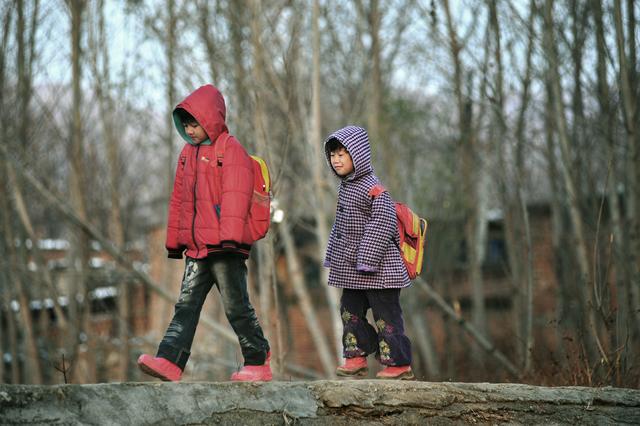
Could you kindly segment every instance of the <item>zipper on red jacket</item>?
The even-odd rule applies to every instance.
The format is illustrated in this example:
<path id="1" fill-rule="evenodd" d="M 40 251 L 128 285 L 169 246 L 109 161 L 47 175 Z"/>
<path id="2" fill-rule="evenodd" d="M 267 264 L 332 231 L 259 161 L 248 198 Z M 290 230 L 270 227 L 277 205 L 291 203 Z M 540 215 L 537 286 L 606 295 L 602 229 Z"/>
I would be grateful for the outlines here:
<path id="1" fill-rule="evenodd" d="M 193 215 L 191 232 L 193 241 L 197 251 L 196 258 L 199 258 L 199 248 L 196 241 L 195 232 L 195 223 L 197 212 L 197 203 L 196 196 L 197 192 L 196 190 L 197 186 L 198 170 L 198 164 L 199 152 L 200 144 L 196 145 L 195 166 L 195 170 L 193 190 Z"/>

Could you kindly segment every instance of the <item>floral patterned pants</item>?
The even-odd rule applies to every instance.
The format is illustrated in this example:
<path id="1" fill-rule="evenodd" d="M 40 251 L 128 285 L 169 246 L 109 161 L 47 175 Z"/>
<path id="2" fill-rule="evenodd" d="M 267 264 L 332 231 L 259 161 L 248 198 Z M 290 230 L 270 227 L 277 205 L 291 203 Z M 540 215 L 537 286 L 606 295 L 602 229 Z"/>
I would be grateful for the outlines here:
<path id="1" fill-rule="evenodd" d="M 363 290 L 343 289 L 341 300 L 341 313 L 343 325 L 343 354 L 345 358 L 364 356 L 375 353 L 381 364 L 391 366 L 402 366 L 411 364 L 411 343 L 404 333 L 404 326 L 401 307 L 399 301 L 400 289 L 379 289 Z M 375 323 L 375 329 L 366 319 L 367 309 L 371 309 Z"/>

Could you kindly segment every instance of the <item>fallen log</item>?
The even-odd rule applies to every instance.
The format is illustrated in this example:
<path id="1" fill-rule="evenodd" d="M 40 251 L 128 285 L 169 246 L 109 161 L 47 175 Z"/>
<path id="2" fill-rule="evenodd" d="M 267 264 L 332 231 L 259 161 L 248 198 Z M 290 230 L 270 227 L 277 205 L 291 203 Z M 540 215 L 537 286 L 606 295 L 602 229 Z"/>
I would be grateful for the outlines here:
<path id="1" fill-rule="evenodd" d="M 607 387 L 601 388 L 573 387 L 543 387 L 519 384 L 400 382 L 373 380 L 335 381 L 248 383 L 210 383 L 206 382 L 160 383 L 127 383 L 41 386 L 33 385 L 0 385 L 0 424 L 196 424 L 200 425 L 219 424 L 266 425 L 275 424 L 349 425 L 390 424 L 530 424 L 640 424 L 640 390 Z"/>

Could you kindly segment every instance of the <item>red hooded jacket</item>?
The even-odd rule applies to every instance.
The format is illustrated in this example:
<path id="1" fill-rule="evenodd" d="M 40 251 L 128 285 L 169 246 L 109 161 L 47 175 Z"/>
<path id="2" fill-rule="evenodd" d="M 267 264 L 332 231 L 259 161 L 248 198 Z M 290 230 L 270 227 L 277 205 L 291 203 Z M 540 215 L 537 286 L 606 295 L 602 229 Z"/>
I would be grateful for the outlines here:
<path id="1" fill-rule="evenodd" d="M 184 251 L 187 256 L 194 258 L 204 258 L 211 252 L 232 251 L 248 256 L 252 240 L 245 225 L 249 210 L 253 189 L 254 172 L 251 160 L 246 151 L 234 137 L 228 135 L 228 130 L 225 122 L 226 110 L 224 98 L 218 89 L 211 85 L 206 85 L 197 89 L 177 105 L 176 109 L 184 109 L 195 118 L 208 135 L 209 139 L 197 145 L 187 136 L 175 110 L 173 116 L 178 131 L 187 142 L 179 155 L 173 191 L 170 199 L 167 232 L 166 247 L 171 258 L 181 258 Z M 227 138 L 224 154 L 224 161 L 220 167 L 216 159 L 215 144 L 223 138 Z"/>

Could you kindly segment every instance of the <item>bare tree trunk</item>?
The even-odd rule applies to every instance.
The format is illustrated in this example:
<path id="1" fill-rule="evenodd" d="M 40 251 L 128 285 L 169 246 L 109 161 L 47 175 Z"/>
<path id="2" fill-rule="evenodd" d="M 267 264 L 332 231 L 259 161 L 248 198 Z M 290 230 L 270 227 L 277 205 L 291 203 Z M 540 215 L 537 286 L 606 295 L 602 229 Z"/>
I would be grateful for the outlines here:
<path id="1" fill-rule="evenodd" d="M 557 362 L 564 362 L 567 358 L 565 348 L 565 337 L 569 335 L 573 336 L 579 329 L 579 316 L 571 306 L 576 293 L 571 287 L 575 280 L 571 272 L 573 269 L 570 259 L 567 227 L 565 221 L 565 207 L 562 201 L 565 197 L 558 170 L 556 158 L 555 127 L 555 121 L 553 115 L 553 95 L 548 75 L 544 82 L 546 98 L 544 120 L 544 127 L 546 143 L 549 182 L 551 190 L 552 239 L 554 271 L 558 285 L 558 291 L 556 295 L 557 326 L 556 331 L 556 340 L 559 353 Z"/>
<path id="2" fill-rule="evenodd" d="M 82 61 L 81 40 L 83 31 L 84 11 L 86 4 L 84 0 L 69 0 L 68 5 L 70 9 L 71 21 L 71 54 L 73 103 L 72 108 L 72 125 L 70 151 L 71 169 L 70 167 L 69 185 L 72 203 L 74 208 L 82 220 L 87 221 L 87 212 L 85 196 L 86 192 L 85 188 L 86 176 L 84 168 L 85 157 L 82 139 L 83 135 L 82 122 L 82 90 L 81 86 L 82 72 Z M 81 230 L 77 230 L 72 255 L 77 275 L 73 281 L 69 302 L 71 323 L 75 324 L 76 332 L 72 329 L 69 338 L 70 347 L 74 350 L 74 367 L 72 371 L 72 381 L 76 383 L 95 382 L 95 364 L 91 359 L 93 355 L 86 350 L 86 346 L 79 344 L 78 338 L 85 335 L 88 340 L 92 338 L 89 321 L 90 310 L 87 285 L 88 272 L 86 268 L 90 254 L 89 240 L 87 235 Z M 77 302 L 76 297 L 81 299 Z"/>
<path id="3" fill-rule="evenodd" d="M 598 352 L 606 359 L 606 355 L 599 342 L 591 294 L 592 278 L 590 274 L 583 220 L 580 210 L 577 190 L 574 180 L 570 172 L 570 152 L 566 118 L 564 105 L 562 101 L 562 91 L 558 67 L 558 59 L 555 42 L 554 27 L 552 18 L 553 0 L 546 0 L 544 10 L 544 49 L 549 65 L 549 75 L 553 99 L 552 103 L 561 156 L 559 164 L 562 180 L 568 195 L 568 205 L 575 244 L 575 255 L 579 270 L 578 285 L 577 289 L 582 311 L 582 331 L 583 339 L 588 358 L 588 364 L 592 365 L 598 357 Z"/>
<path id="4" fill-rule="evenodd" d="M 500 174 L 500 194 L 505 210 L 504 218 L 509 267 L 515 290 L 516 309 L 514 313 L 515 319 L 517 340 L 522 343 L 517 345 L 516 351 L 526 372 L 531 368 L 531 358 L 533 347 L 532 317 L 533 289 L 531 241 L 528 224 L 528 213 L 523 193 L 523 187 L 526 175 L 523 157 L 525 119 L 529 101 L 529 88 L 531 80 L 531 66 L 534 40 L 533 25 L 535 14 L 535 2 L 531 0 L 529 13 L 525 73 L 522 83 L 523 87 L 520 108 L 514 136 L 515 140 L 516 166 L 514 172 L 510 173 L 505 158 L 505 147 L 498 144 L 508 141 L 507 123 L 504 111 L 504 94 L 501 35 L 500 22 L 498 18 L 497 0 L 490 0 L 489 5 L 489 23 L 494 36 L 493 47 L 494 66 L 496 75 L 494 84 L 493 109 L 497 129 L 496 144 Z"/>
<path id="5" fill-rule="evenodd" d="M 311 130 L 310 141 L 313 155 L 312 162 L 315 196 L 315 206 L 314 210 L 316 225 L 316 232 L 318 244 L 318 264 L 322 264 L 328 240 L 328 233 L 325 190 L 326 182 L 322 172 L 326 165 L 325 155 L 322 145 L 321 127 L 322 119 L 320 94 L 321 90 L 320 75 L 320 32 L 319 27 L 320 11 L 319 0 L 314 0 L 313 7 L 312 29 L 313 33 L 313 56 L 311 122 Z M 326 285 L 328 278 L 328 270 L 320 265 L 321 285 L 325 286 L 329 310 L 331 317 L 334 342 L 338 359 L 342 357 L 342 345 L 341 341 L 342 331 L 342 325 L 339 306 L 339 289 Z"/>
<path id="6" fill-rule="evenodd" d="M 166 105 L 164 128 L 162 142 L 165 150 L 163 155 L 164 165 L 161 181 L 164 188 L 162 205 L 164 210 L 164 218 L 168 217 L 169 198 L 172 191 L 176 167 L 174 139 L 175 127 L 173 120 L 172 113 L 177 101 L 175 88 L 177 79 L 176 70 L 176 58 L 178 50 L 176 34 L 177 30 L 176 0 L 166 0 L 160 3 L 158 14 L 163 25 L 159 27 L 152 24 L 150 28 L 154 35 L 160 41 L 164 54 L 166 79 L 164 85 Z M 171 261 L 165 258 L 161 263 L 158 279 L 161 287 L 165 290 L 173 291 L 175 287 L 176 273 Z M 154 297 L 150 302 L 150 311 L 171 313 L 176 300 L 160 300 Z M 150 319 L 151 324 L 150 329 L 157 338 L 159 333 L 163 333 L 165 326 L 160 319 L 154 317 Z"/>
<path id="7" fill-rule="evenodd" d="M 200 37 L 203 42 L 206 49 L 211 81 L 216 82 L 218 81 L 218 73 L 217 69 L 218 57 L 218 53 L 216 47 L 216 42 L 213 37 L 214 31 L 212 31 L 212 27 L 209 20 L 210 18 L 209 2 L 205 1 L 198 3 L 197 8 L 199 16 L 199 29 Z"/>
<path id="8" fill-rule="evenodd" d="M 29 295 L 24 285 L 24 281 L 27 277 L 26 267 L 28 255 L 25 247 L 26 239 L 20 237 L 21 250 L 25 258 L 19 259 L 20 255 L 10 247 L 8 255 L 9 271 L 10 280 L 19 304 L 19 313 L 21 317 L 23 335 L 22 336 L 25 349 L 25 370 L 27 373 L 24 378 L 29 384 L 42 384 L 43 380 L 42 371 L 37 346 L 29 302 Z M 9 185 L 13 190 L 13 194 L 17 205 L 20 207 L 19 212 L 24 210 L 24 203 L 21 196 L 21 191 L 10 164 L 5 161 L 5 170 Z M 4 229 L 6 244 L 10 246 L 15 243 L 16 237 L 7 219 L 4 222 Z M 34 246 L 38 241 L 33 241 Z M 19 360 L 15 357 L 14 362 Z"/>
<path id="9" fill-rule="evenodd" d="M 9 266 L 7 259 L 9 258 L 9 249 L 5 241 L 0 241 L 0 314 L 0 323 L 7 324 L 8 311 L 5 312 L 5 302 L 8 298 L 8 292 L 11 285 L 7 270 Z M 5 327 L 0 327 L 0 353 L 5 354 L 9 352 L 5 343 L 8 339 L 6 339 Z M 3 359 L 3 363 L 0 367 L 0 383 L 6 383 L 5 376 L 5 359 Z M 8 214 L 3 209 L 0 213 L 0 223 L 4 223 Z M 4 185 L 0 185 L 0 198 L 6 198 L 6 192 Z"/>
<path id="10" fill-rule="evenodd" d="M 105 140 L 109 174 L 109 192 L 110 198 L 109 229 L 110 239 L 116 247 L 123 250 L 125 241 L 121 208 L 119 141 L 115 134 L 116 128 L 115 107 L 110 89 L 112 85 L 110 73 L 110 58 L 105 30 L 104 0 L 100 0 L 97 4 L 95 13 L 97 24 L 96 30 L 90 33 L 90 45 L 92 50 L 91 63 L 94 82 L 94 87 L 98 101 L 102 130 Z M 119 358 L 115 378 L 119 381 L 127 381 L 130 377 L 130 350 L 129 339 L 131 320 L 131 312 L 130 303 L 131 293 L 129 287 L 130 283 L 123 279 L 118 285 L 117 317 L 115 322 L 117 326 L 117 334 L 119 342 Z M 98 61 L 101 56 L 102 61 Z M 102 64 L 101 68 L 97 65 Z"/>
<path id="11" fill-rule="evenodd" d="M 575 148 L 575 161 L 571 166 L 576 184 L 577 197 L 581 205 L 585 207 L 585 211 L 597 211 L 596 205 L 592 197 L 586 195 L 595 192 L 595 188 L 590 188 L 587 154 L 586 150 L 582 148 L 585 138 L 585 120 L 582 82 L 583 70 L 583 55 L 586 36 L 585 32 L 586 18 L 585 8 L 576 0 L 570 0 L 569 5 L 569 14 L 571 18 L 570 31 L 572 35 L 572 42 L 569 47 L 573 68 L 573 89 L 571 97 L 572 123 L 570 134 L 571 143 Z"/>
<path id="12" fill-rule="evenodd" d="M 166 188 L 165 193 L 168 199 L 172 189 L 175 169 L 174 150 L 174 125 L 172 115 L 173 110 L 176 104 L 176 95 L 175 90 L 176 72 L 175 68 L 176 62 L 176 32 L 177 18 L 175 8 L 175 0 L 166 0 L 166 19 L 165 28 L 166 34 L 164 44 L 167 68 L 166 85 L 167 104 L 166 121 L 167 128 L 165 138 L 167 159 L 166 168 Z"/>
<path id="13" fill-rule="evenodd" d="M 367 125 L 372 146 L 378 154 L 376 158 L 392 158 L 393 154 L 392 147 L 386 129 L 383 111 L 383 102 L 384 84 L 382 78 L 382 49 L 380 39 L 380 27 L 382 23 L 382 14 L 378 0 L 370 0 L 368 11 L 361 6 L 363 12 L 365 12 L 371 38 L 371 71 L 370 80 L 371 100 L 368 104 L 369 108 L 367 115 Z M 397 186 L 396 175 L 395 161 L 383 161 L 385 177 L 389 182 L 389 186 L 393 189 Z"/>
<path id="14" fill-rule="evenodd" d="M 23 341 L 25 349 L 25 372 L 24 379 L 27 384 L 43 384 L 42 370 L 36 341 L 37 337 L 34 332 L 34 327 L 30 309 L 29 296 L 24 283 L 23 278 L 27 275 L 23 272 L 15 275 L 21 275 L 15 279 L 16 291 L 18 299 L 21 319 L 21 327 L 23 334 Z M 20 261 L 14 258 L 13 260 L 16 264 Z"/>
<path id="15" fill-rule="evenodd" d="M 230 36 L 231 48 L 233 59 L 233 73 L 232 77 L 234 90 L 233 95 L 234 104 L 238 106 L 234 116 L 240 117 L 236 121 L 238 127 L 236 131 L 241 137 L 248 138 L 253 132 L 251 120 L 240 118 L 250 114 L 249 93 L 247 87 L 247 72 L 244 65 L 245 50 L 242 44 L 244 40 L 243 30 L 246 28 L 246 14 L 247 4 L 246 0 L 237 0 L 229 2 L 228 7 L 228 17 Z"/>
<path id="16" fill-rule="evenodd" d="M 33 46 L 33 35 L 35 32 L 35 28 L 31 28 L 27 32 L 27 27 L 25 13 L 25 4 L 24 0 L 16 0 L 17 12 L 16 34 L 17 48 L 17 56 L 16 61 L 18 76 L 18 90 L 17 94 L 18 112 L 20 119 L 17 124 L 18 130 L 17 134 L 21 142 L 19 151 L 21 154 L 25 152 L 29 142 L 28 134 L 30 123 L 30 115 L 29 106 L 31 95 L 32 78 L 31 59 L 32 48 L 28 49 L 28 44 Z M 35 9 L 33 12 L 37 18 L 38 1 L 33 4 Z"/>
<path id="17" fill-rule="evenodd" d="M 273 166 L 271 148 L 267 142 L 266 132 L 267 128 L 263 92 L 265 78 L 264 59 L 264 48 L 261 42 L 262 25 L 260 21 L 261 15 L 261 4 L 256 0 L 251 0 L 251 38 L 253 62 L 252 74 L 254 83 L 254 90 L 255 102 L 253 114 L 254 122 L 254 137 L 258 154 L 264 157 L 269 164 Z M 272 288 L 275 265 L 274 245 L 273 238 L 267 238 L 261 242 L 266 255 L 262 257 L 262 262 L 259 266 L 262 276 L 265 280 L 260 283 L 261 291 L 269 292 Z M 284 362 L 282 331 L 278 323 L 275 332 L 279 350 L 275 357 L 277 370 L 282 373 Z M 240 89 L 244 88 L 243 82 L 238 80 L 237 84 Z M 274 301 L 276 301 L 277 293 L 274 288 Z M 241 12 L 234 10 L 236 14 Z M 243 97 L 241 92 L 238 96 Z M 241 63 L 236 65 L 242 67 Z"/>
<path id="18" fill-rule="evenodd" d="M 11 280 L 8 270 L 10 265 L 8 261 L 9 253 L 12 249 L 10 240 L 4 238 L 0 243 L 2 249 L 1 260 L 0 261 L 3 265 L 0 284 L 0 323 L 4 317 L 8 326 L 9 317 L 12 315 L 8 302 L 10 298 L 9 293 L 11 286 Z M 13 10 L 12 4 L 6 7 L 2 19 L 2 37 L 0 40 L 0 93 L 5 93 L 5 77 L 7 50 L 9 36 L 11 29 Z M 4 167 L 0 166 L 0 200 L 2 200 L 2 206 L 0 206 L 0 220 L 2 220 L 3 228 L 5 234 L 10 227 L 9 222 L 9 205 L 8 207 L 9 189 L 7 183 L 6 172 Z M 7 100 L 4 96 L 0 101 L 0 140 L 7 141 L 8 126 L 9 122 L 5 108 L 5 104 Z M 0 326 L 0 353 L 10 353 L 10 346 L 7 351 L 4 344 L 5 340 L 9 342 L 9 338 L 5 338 L 4 328 Z M 6 383 L 4 363 L 0 367 L 0 383 Z M 1 166 L 5 162 L 0 162 Z M 11 331 L 7 328 L 7 332 Z"/>
<path id="19" fill-rule="evenodd" d="M 493 118 L 490 131 L 490 139 L 495 149 L 498 167 L 498 179 L 499 195 L 503 206 L 504 216 L 504 232 L 508 256 L 509 272 L 515 292 L 514 298 L 515 300 L 514 319 L 516 338 L 518 342 L 526 342 L 524 326 L 526 322 L 526 294 L 527 288 L 523 283 L 523 277 L 524 269 L 522 255 L 522 245 L 518 238 L 520 225 L 517 213 L 518 205 L 513 194 L 517 192 L 521 183 L 512 177 L 505 158 L 508 142 L 506 121 L 504 115 L 504 97 L 501 34 L 500 22 L 498 18 L 497 0 L 489 0 L 488 4 L 489 12 L 489 29 L 493 36 L 492 43 L 487 44 L 486 58 L 493 57 L 493 68 L 495 73 L 492 96 L 483 95 L 483 99 L 488 98 L 492 105 Z M 516 352 L 519 359 L 523 361 L 524 366 L 528 365 L 528 357 L 525 345 L 516 343 Z M 492 55 L 489 51 L 489 44 L 492 44 L 493 50 Z M 516 191 L 511 190 L 515 185 Z"/>
<path id="20" fill-rule="evenodd" d="M 467 214 L 467 222 L 465 226 L 465 235 L 469 264 L 469 279 L 472 289 L 473 310 L 472 314 L 474 327 L 486 336 L 486 312 L 484 302 L 484 292 L 481 267 L 486 233 L 482 200 L 487 197 L 475 192 L 485 188 L 482 166 L 478 170 L 476 164 L 477 156 L 475 152 L 477 142 L 473 133 L 472 114 L 473 107 L 470 98 L 463 96 L 463 69 L 460 57 L 462 47 L 459 43 L 452 19 L 448 0 L 442 0 L 445 13 L 449 39 L 449 48 L 454 70 L 453 86 L 458 110 L 459 132 L 458 151 L 464 176 L 462 177 L 463 193 L 467 194 L 465 201 L 465 210 Z M 473 355 L 480 366 L 484 363 L 484 354 L 480 351 L 473 351 Z"/>
<path id="21" fill-rule="evenodd" d="M 306 321 L 308 329 L 315 344 L 323 368 L 327 377 L 331 378 L 335 377 L 335 371 L 336 365 L 320 325 L 320 321 L 316 314 L 315 309 L 305 285 L 300 263 L 288 223 L 286 216 L 283 221 L 278 225 L 279 234 L 283 241 L 287 265 L 288 273 L 296 295 L 298 299 L 298 303 Z"/>
<path id="22" fill-rule="evenodd" d="M 640 211 L 640 143 L 637 136 L 637 126 L 636 117 L 638 113 L 637 96 L 633 89 L 631 75 L 635 74 L 635 46 L 629 50 L 633 56 L 629 61 L 626 52 L 626 45 L 623 27 L 621 1 L 614 0 L 614 18 L 618 58 L 620 95 L 622 99 L 622 107 L 626 131 L 629 156 L 629 182 L 627 194 L 629 198 L 627 204 L 627 216 L 629 223 L 629 229 L 630 249 L 628 261 L 631 266 L 631 280 L 630 293 L 633 333 L 637 338 L 633 340 L 640 340 L 640 264 L 640 219 L 637 215 Z M 634 32 L 628 35 L 629 39 L 629 45 L 635 45 L 635 16 L 631 6 L 629 17 L 629 25 Z M 630 68 L 634 73 L 629 73 Z"/>
<path id="23" fill-rule="evenodd" d="M 21 383 L 21 369 L 19 364 L 18 335 L 14 313 L 12 307 L 12 292 L 9 292 L 9 300 L 6 304 L 5 308 L 7 313 L 7 329 L 9 345 L 9 353 L 11 357 L 10 370 L 11 383 L 16 384 Z M 11 284 L 15 280 L 10 273 L 9 277 Z"/>
<path id="24" fill-rule="evenodd" d="M 17 122 L 17 139 L 22 142 L 16 147 L 20 159 L 26 158 L 27 147 L 30 140 L 28 133 L 31 127 L 31 116 L 29 108 L 32 86 L 32 62 L 34 51 L 34 43 L 38 13 L 38 1 L 34 2 L 31 12 L 32 20 L 28 27 L 24 0 L 18 0 L 16 4 L 17 8 L 16 38 L 17 44 L 17 79 L 18 87 L 17 98 L 19 118 Z M 20 312 L 25 330 L 23 338 L 27 352 L 27 372 L 33 368 L 34 376 L 26 379 L 34 383 L 42 383 L 42 376 L 29 305 L 29 298 L 23 285 L 23 274 L 15 273 L 15 280 L 18 299 L 21 307 Z M 21 231 L 17 231 L 21 235 L 17 237 L 22 241 L 26 240 Z M 10 169 L 8 169 L 9 178 L 11 179 Z M 37 244 L 37 239 L 32 243 Z"/>
<path id="25" fill-rule="evenodd" d="M 596 34 L 598 103 L 600 108 L 600 129 L 603 133 L 602 137 L 607 145 L 610 168 L 610 184 L 607 189 L 612 228 L 613 246 L 613 266 L 615 273 L 615 291 L 616 311 L 615 338 L 612 348 L 621 348 L 620 367 L 622 375 L 626 373 L 630 347 L 628 343 L 629 331 L 632 329 L 628 307 L 627 297 L 630 281 L 629 267 L 625 264 L 624 255 L 624 247 L 628 247 L 628 234 L 622 232 L 621 219 L 621 212 L 618 193 L 619 182 L 617 170 L 617 162 L 615 150 L 614 128 L 615 118 L 612 113 L 607 73 L 607 57 L 601 0 L 593 0 L 591 9 L 594 16 Z M 618 376 L 618 384 L 620 384 L 620 376 Z"/>
<path id="26" fill-rule="evenodd" d="M 56 316 L 57 327 L 60 333 L 64 335 L 68 332 L 67 320 L 63 311 L 58 302 L 58 292 L 46 262 L 37 244 L 38 238 L 34 230 L 23 195 L 22 187 L 16 177 L 13 166 L 9 161 L 5 160 L 7 179 L 12 189 L 15 202 L 15 210 L 29 239 L 34 242 L 31 249 L 31 255 L 37 267 L 36 271 L 40 274 L 49 291 L 53 304 L 53 310 Z M 14 211 L 7 206 L 7 211 Z"/>
<path id="27" fill-rule="evenodd" d="M 523 192 L 523 188 L 526 177 L 523 152 L 525 144 L 524 136 L 527 110 L 530 100 L 529 92 L 532 76 L 532 60 L 535 43 L 534 21 L 537 13 L 535 0 L 531 0 L 528 24 L 528 40 L 525 75 L 523 79 L 522 99 L 515 133 L 516 141 L 516 189 L 520 207 L 520 212 L 524 226 L 525 234 L 525 245 L 527 258 L 526 275 L 527 281 L 525 307 L 526 311 L 523 332 L 525 339 L 525 359 L 524 366 L 525 372 L 530 370 L 534 345 L 533 328 L 533 296 L 534 292 L 533 267 L 533 253 L 528 211 Z"/>
<path id="28" fill-rule="evenodd" d="M 20 383 L 20 371 L 18 351 L 18 334 L 13 309 L 13 304 L 18 278 L 15 272 L 16 263 L 15 244 L 9 212 L 11 211 L 9 204 L 9 195 L 4 193 L 5 187 L 8 193 L 9 186 L 5 184 L 8 180 L 7 171 L 5 166 L 6 162 L 0 162 L 1 178 L 3 178 L 2 189 L 2 197 L 0 197 L 1 207 L 3 212 L 2 216 L 2 230 L 3 244 L 6 249 L 6 253 L 3 259 L 6 265 L 5 272 L 7 281 L 6 286 L 2 288 L 1 311 L 6 315 L 8 351 L 6 351 L 11 357 L 9 377 L 11 383 L 16 384 Z"/>

